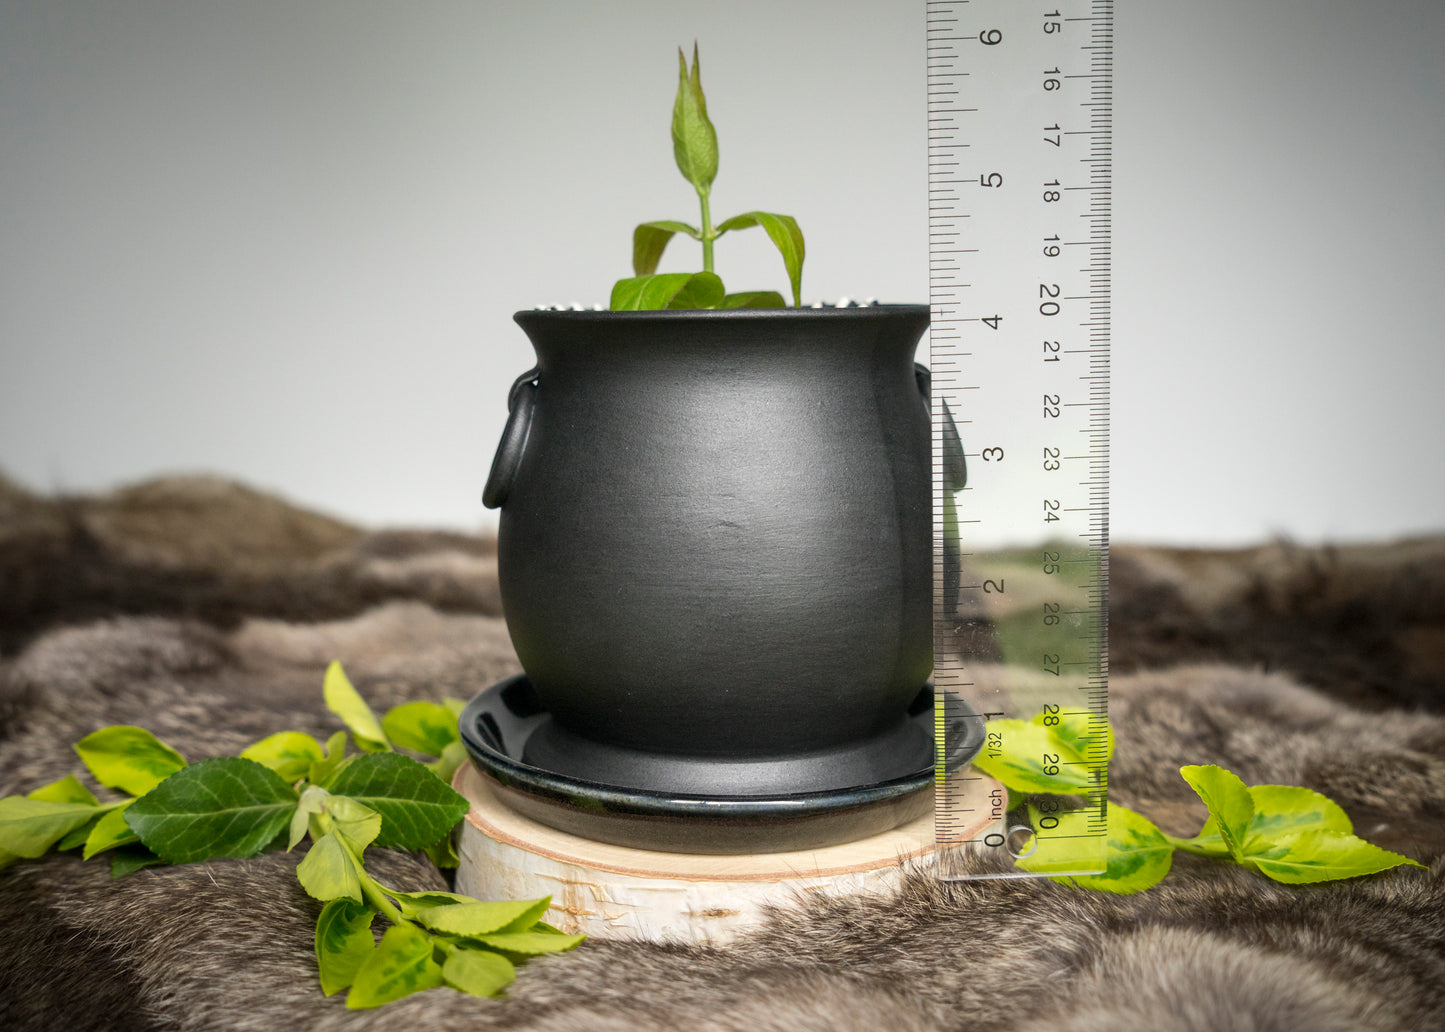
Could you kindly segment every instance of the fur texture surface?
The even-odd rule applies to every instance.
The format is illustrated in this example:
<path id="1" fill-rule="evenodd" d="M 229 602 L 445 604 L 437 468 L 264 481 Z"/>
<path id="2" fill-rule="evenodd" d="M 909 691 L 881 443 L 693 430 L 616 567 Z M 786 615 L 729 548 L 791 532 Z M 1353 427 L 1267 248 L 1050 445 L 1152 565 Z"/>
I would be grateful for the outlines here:
<path id="1" fill-rule="evenodd" d="M 295 854 L 149 870 L 112 881 L 106 863 L 65 856 L 17 864 L 0 873 L 0 1028 L 94 1030 L 433 1029 L 571 1032 L 626 1030 L 1065 1030 L 1435 1030 L 1445 1026 L 1445 540 L 1423 540 L 1370 547 L 1199 552 L 1116 546 L 1112 555 L 1111 714 L 1118 740 L 1110 796 L 1177 834 L 1194 834 L 1205 812 L 1176 770 L 1184 763 L 1220 763 L 1251 783 L 1305 784 L 1339 801 L 1364 837 L 1430 865 L 1320 886 L 1286 887 L 1229 866 L 1180 854 L 1163 884 L 1137 896 L 1100 895 L 1043 881 L 942 883 L 920 876 L 889 898 L 818 899 L 728 949 L 599 942 L 527 964 L 505 999 L 480 1000 L 437 989 L 373 1012 L 353 1012 L 318 990 L 311 944 L 317 906 L 295 882 Z M 150 728 L 194 759 L 233 753 L 272 731 L 296 728 L 324 737 L 337 727 L 321 703 L 321 673 L 336 658 L 375 706 L 470 694 L 519 669 L 500 616 L 491 546 L 484 538 L 421 532 L 366 533 L 220 480 L 159 481 L 100 498 L 41 499 L 0 480 L 0 794 L 14 794 L 81 769 L 70 744 L 97 727 L 125 722 Z M 368 863 L 397 888 L 445 887 L 445 878 L 421 858 L 372 849 Z"/>

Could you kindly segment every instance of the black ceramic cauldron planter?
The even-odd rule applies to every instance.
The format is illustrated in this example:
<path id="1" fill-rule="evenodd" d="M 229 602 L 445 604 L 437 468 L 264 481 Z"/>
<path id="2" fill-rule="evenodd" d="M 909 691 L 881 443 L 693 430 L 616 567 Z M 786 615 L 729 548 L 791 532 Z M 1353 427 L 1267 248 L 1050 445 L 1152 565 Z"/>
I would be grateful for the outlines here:
<path id="1" fill-rule="evenodd" d="M 931 769 L 934 746 L 917 704 L 932 667 L 931 446 L 925 375 L 915 369 L 914 351 L 929 319 L 926 305 L 853 308 L 648 312 L 524 311 L 514 317 L 535 345 L 538 366 L 512 386 L 507 425 L 484 493 L 485 504 L 500 508 L 499 575 L 508 629 L 543 718 L 529 734 L 519 761 L 579 788 L 722 800 L 802 798 L 895 783 Z"/>

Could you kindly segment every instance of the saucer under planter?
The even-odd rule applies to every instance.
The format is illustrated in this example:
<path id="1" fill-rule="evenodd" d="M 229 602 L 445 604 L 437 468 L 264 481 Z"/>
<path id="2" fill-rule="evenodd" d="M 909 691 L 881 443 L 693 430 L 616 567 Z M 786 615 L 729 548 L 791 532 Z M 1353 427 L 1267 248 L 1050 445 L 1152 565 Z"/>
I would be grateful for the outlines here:
<path id="1" fill-rule="evenodd" d="M 895 777 L 858 783 L 846 779 L 816 784 L 811 791 L 790 792 L 769 788 L 767 779 L 754 776 L 731 777 L 727 762 L 693 758 L 698 771 L 682 770 L 676 781 L 695 785 L 691 792 L 660 784 L 653 787 L 582 780 L 549 768 L 532 756 L 531 743 L 553 723 L 525 675 L 516 675 L 482 692 L 465 707 L 458 721 L 462 740 L 475 765 L 491 782 L 491 790 L 502 803 L 538 822 L 587 839 L 648 850 L 702 854 L 767 853 L 820 848 L 866 838 L 914 821 L 932 809 L 935 768 L 933 689 L 918 691 L 908 712 L 908 723 L 924 746 L 910 771 Z M 948 710 L 956 725 L 948 739 L 954 746 L 944 761 L 950 771 L 970 761 L 983 743 L 983 721 L 958 699 Z"/>
<path id="2" fill-rule="evenodd" d="M 550 773 L 579 782 L 655 792 L 791 796 L 890 783 L 930 765 L 931 750 L 909 710 L 932 667 L 931 444 L 925 373 L 914 366 L 913 353 L 929 319 L 926 305 L 853 308 L 635 312 L 527 311 L 514 317 L 533 342 L 538 365 L 512 385 L 509 417 L 483 497 L 501 510 L 497 553 L 502 600 L 510 635 L 539 704 L 551 716 L 530 747 L 531 759 Z"/>

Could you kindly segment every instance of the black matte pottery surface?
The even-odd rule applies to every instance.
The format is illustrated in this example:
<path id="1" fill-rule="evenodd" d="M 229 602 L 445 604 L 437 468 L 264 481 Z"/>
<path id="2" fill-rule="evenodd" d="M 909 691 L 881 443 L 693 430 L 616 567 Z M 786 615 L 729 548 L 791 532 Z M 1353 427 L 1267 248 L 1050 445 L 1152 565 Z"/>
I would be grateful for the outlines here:
<path id="1" fill-rule="evenodd" d="M 934 757 L 928 755 L 918 769 L 887 781 L 835 790 L 726 797 L 669 790 L 636 789 L 588 782 L 537 767 L 524 759 L 527 743 L 551 722 L 525 675 L 517 675 L 485 690 L 469 702 L 458 720 L 462 740 L 478 770 L 491 779 L 500 799 L 513 809 L 540 822 L 589 839 L 649 850 L 720 854 L 753 853 L 816 849 L 881 833 L 927 814 L 933 803 Z M 959 698 L 948 702 L 950 755 L 941 758 L 949 771 L 970 762 L 984 741 L 984 721 Z M 931 743 L 936 704 L 932 687 L 926 687 L 911 701 L 907 717 Z"/>
<path id="2" fill-rule="evenodd" d="M 526 743 L 526 763 L 588 784 L 734 798 L 843 790 L 908 776 L 929 764 L 933 745 L 907 713 L 931 671 L 930 423 L 913 353 L 929 319 L 926 305 L 657 313 L 525 311 L 515 317 L 534 345 L 538 365 L 511 389 L 510 416 L 484 495 L 488 506 L 500 506 L 499 573 L 507 627 L 532 689 L 551 718 Z"/>

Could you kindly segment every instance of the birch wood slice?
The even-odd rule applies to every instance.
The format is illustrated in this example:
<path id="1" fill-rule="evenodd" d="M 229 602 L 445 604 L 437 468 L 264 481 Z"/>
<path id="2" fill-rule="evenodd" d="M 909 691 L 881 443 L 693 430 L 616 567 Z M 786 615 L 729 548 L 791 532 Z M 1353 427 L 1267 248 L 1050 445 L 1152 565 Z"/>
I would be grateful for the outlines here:
<path id="1" fill-rule="evenodd" d="M 769 909 L 802 906 L 813 893 L 843 894 L 890 891 L 912 873 L 927 869 L 935 850 L 932 812 L 893 830 L 848 843 L 805 851 L 738 855 L 692 854 L 652 851 L 591 841 L 541 824 L 504 806 L 490 782 L 469 763 L 459 768 L 452 784 L 472 803 L 458 840 L 457 891 L 483 900 L 552 897 L 552 906 L 543 919 L 568 933 L 584 933 L 594 938 L 724 944 L 762 923 Z M 984 816 L 977 832 L 991 822 Z"/>

